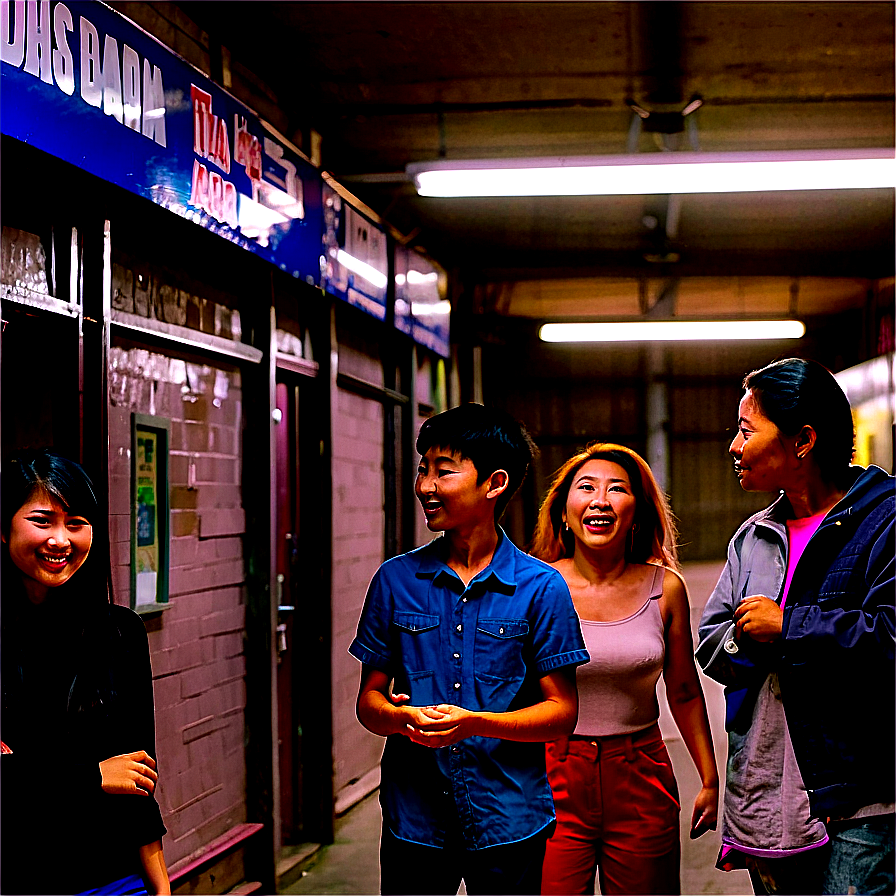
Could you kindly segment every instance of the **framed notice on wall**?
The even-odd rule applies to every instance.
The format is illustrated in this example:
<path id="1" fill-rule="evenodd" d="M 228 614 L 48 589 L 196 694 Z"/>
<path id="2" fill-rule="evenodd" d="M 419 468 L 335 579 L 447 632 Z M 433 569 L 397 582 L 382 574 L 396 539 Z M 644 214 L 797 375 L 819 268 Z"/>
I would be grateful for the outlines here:
<path id="1" fill-rule="evenodd" d="M 131 605 L 138 612 L 152 612 L 168 604 L 169 540 L 169 420 L 138 414 L 132 414 L 131 476 Z"/>

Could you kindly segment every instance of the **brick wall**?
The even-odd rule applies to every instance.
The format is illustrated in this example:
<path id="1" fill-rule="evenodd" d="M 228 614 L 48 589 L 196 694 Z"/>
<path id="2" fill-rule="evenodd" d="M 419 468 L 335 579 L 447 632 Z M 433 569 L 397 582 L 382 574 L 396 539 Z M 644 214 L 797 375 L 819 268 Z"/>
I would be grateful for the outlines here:
<path id="1" fill-rule="evenodd" d="M 112 346 L 109 375 L 110 499 L 114 584 L 117 603 L 130 604 L 130 455 L 132 411 L 170 420 L 170 604 L 162 613 L 145 618 L 152 658 L 160 781 L 157 794 L 168 831 L 164 845 L 169 866 L 192 853 L 245 819 L 244 709 L 246 700 L 243 642 L 245 621 L 243 542 L 245 519 L 241 504 L 241 381 L 238 369 L 184 361 L 122 342 Z"/>
<path id="2" fill-rule="evenodd" d="M 333 631 L 332 664 L 333 688 L 334 788 L 336 793 L 377 766 L 381 756 L 383 739 L 369 733 L 357 721 L 355 711 L 360 664 L 346 652 L 355 634 L 369 580 L 384 559 L 383 468 L 383 408 L 379 402 L 339 389 L 333 415 Z"/>

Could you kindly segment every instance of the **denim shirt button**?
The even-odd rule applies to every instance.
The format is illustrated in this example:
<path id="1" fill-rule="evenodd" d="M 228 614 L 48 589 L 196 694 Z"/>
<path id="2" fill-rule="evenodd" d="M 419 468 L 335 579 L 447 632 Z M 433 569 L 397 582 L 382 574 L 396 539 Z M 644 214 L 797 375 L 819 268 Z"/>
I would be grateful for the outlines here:
<path id="1" fill-rule="evenodd" d="M 456 631 L 458 632 L 462 632 L 463 627 L 462 624 L 460 624 L 456 626 Z"/>
<path id="2" fill-rule="evenodd" d="M 461 685 L 459 682 L 455 682 L 454 684 L 454 688 L 455 690 L 460 689 Z"/>

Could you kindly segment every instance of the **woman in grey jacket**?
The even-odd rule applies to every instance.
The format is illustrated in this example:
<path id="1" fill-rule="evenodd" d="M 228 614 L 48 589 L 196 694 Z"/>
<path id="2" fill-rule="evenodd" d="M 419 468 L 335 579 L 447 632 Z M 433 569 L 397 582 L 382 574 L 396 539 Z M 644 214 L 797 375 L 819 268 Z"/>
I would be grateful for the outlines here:
<path id="1" fill-rule="evenodd" d="M 830 371 L 813 362 L 787 358 L 747 375 L 739 408 L 738 432 L 729 448 L 741 486 L 748 491 L 780 491 L 778 500 L 743 523 L 729 545 L 728 562 L 700 620 L 697 658 L 706 673 L 725 685 L 729 750 L 722 828 L 721 868 L 748 867 L 756 893 L 894 893 L 894 519 L 896 512 L 893 478 L 877 467 L 852 467 L 854 433 L 849 403 Z"/>

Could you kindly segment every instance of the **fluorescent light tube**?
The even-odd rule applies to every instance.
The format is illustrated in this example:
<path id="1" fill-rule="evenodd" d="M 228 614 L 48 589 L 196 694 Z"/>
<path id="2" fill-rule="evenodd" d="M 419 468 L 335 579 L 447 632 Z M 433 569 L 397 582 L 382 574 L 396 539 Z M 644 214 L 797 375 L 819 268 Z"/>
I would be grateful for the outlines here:
<path id="1" fill-rule="evenodd" d="M 896 160 L 892 149 L 731 153 L 691 153 L 679 152 L 605 156 L 466 161 L 440 161 L 407 165 L 420 195 L 434 197 L 485 197 L 590 195 L 638 195 L 881 188 L 896 188 Z"/>
<path id="2" fill-rule="evenodd" d="M 796 320 L 755 320 L 751 321 L 656 321 L 549 323 L 542 326 L 538 334 L 543 342 L 600 342 L 738 340 L 787 339 L 801 338 L 805 333 L 805 324 Z"/>

